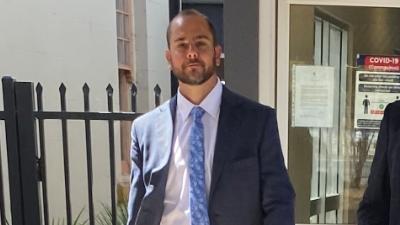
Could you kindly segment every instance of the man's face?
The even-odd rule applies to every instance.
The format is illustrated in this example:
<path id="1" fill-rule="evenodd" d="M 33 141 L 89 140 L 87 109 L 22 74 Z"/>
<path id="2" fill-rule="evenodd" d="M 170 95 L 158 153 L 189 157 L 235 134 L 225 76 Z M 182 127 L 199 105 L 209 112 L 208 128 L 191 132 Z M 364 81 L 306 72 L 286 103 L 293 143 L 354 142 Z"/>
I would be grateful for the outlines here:
<path id="1" fill-rule="evenodd" d="M 220 62 L 220 58 L 221 50 L 220 46 L 214 47 L 214 41 L 211 32 L 207 23 L 202 17 L 193 15 L 194 16 L 182 16 L 174 19 L 170 28 L 170 46 L 166 53 L 166 57 L 171 67 L 171 69 L 179 81 L 185 84 L 192 85 L 200 85 L 207 81 L 211 76 L 215 74 L 216 67 Z"/>

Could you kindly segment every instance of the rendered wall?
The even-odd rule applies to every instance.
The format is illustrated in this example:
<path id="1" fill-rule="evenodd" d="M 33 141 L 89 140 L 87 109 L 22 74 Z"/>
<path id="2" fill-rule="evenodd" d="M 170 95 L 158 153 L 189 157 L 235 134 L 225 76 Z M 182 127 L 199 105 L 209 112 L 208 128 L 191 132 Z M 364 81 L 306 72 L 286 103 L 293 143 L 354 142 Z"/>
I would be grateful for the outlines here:
<path id="1" fill-rule="evenodd" d="M 106 1 L 90 0 L 84 1 L 74 0 L 54 1 L 50 0 L 30 1 L 12 1 L 0 0 L 0 76 L 8 74 L 21 81 L 41 82 L 44 87 L 44 110 L 60 110 L 58 88 L 62 81 L 67 87 L 67 109 L 75 111 L 83 111 L 83 95 L 81 90 L 83 83 L 87 82 L 90 87 L 91 110 L 98 111 L 107 111 L 107 105 L 105 89 L 109 82 L 114 86 L 114 109 L 118 110 L 118 80 L 116 36 L 116 16 L 115 1 Z M 48 182 L 48 194 L 50 206 L 50 219 L 65 219 L 65 203 L 61 130 L 60 121 L 45 121 Z M 74 218 L 81 209 L 85 209 L 84 218 L 88 209 L 85 136 L 83 122 L 74 121 L 68 124 L 69 132 L 69 148 L 71 183 L 71 198 Z M 96 214 L 101 211 L 101 203 L 109 204 L 110 194 L 109 188 L 108 131 L 106 122 L 94 122 L 92 126 L 92 136 L 94 180 L 94 196 L 97 209 Z M 2 158 L 6 160 L 4 131 L 1 129 Z M 115 136 L 119 137 L 119 125 L 116 123 Z M 3 164 L 3 174 L 7 175 L 6 165 Z M 6 196 L 8 197 L 8 184 L 6 183 Z M 117 162 L 120 153 L 116 152 Z"/>
<path id="2" fill-rule="evenodd" d="M 169 67 L 164 54 L 167 48 L 166 35 L 166 31 L 169 20 L 169 2 L 165 0 L 151 0 L 147 1 L 139 0 L 134 0 L 134 12 L 135 34 L 134 36 L 136 44 L 135 56 L 136 60 L 136 73 L 135 75 L 139 90 L 138 95 L 138 111 L 147 111 L 154 108 L 154 88 L 157 83 L 162 90 L 161 97 L 161 103 L 169 99 L 171 91 Z"/>

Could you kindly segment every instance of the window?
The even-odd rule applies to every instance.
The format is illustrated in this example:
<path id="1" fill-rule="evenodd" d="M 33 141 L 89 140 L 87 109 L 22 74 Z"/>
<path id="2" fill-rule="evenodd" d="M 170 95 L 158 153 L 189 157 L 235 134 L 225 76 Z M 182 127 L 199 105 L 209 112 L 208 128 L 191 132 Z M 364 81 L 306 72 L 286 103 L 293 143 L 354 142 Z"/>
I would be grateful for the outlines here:
<path id="1" fill-rule="evenodd" d="M 132 66 L 131 57 L 131 46 L 132 42 L 131 9 L 130 11 L 131 5 L 131 0 L 116 0 L 117 18 L 116 17 L 117 25 L 117 40 L 118 56 L 118 60 L 119 68 L 126 70 L 131 70 L 131 64 Z"/>

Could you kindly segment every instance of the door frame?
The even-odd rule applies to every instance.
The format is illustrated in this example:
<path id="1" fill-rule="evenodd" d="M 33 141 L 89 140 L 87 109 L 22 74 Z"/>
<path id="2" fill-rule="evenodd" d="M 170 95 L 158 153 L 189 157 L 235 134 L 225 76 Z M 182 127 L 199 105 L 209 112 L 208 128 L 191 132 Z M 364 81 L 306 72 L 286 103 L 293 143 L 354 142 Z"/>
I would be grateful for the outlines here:
<path id="1" fill-rule="evenodd" d="M 273 96 L 265 97 L 266 93 L 260 93 L 260 100 L 269 99 L 266 102 L 275 107 L 277 112 L 277 117 L 280 134 L 282 149 L 286 164 L 287 166 L 288 158 L 288 152 L 289 110 L 289 38 L 290 16 L 290 5 L 303 5 L 346 6 L 380 7 L 396 8 L 400 8 L 400 1 L 396 0 L 277 0 L 272 5 L 276 7 L 275 15 L 276 27 L 267 27 L 271 22 L 264 22 L 261 18 L 266 17 L 265 13 L 270 13 L 272 9 L 264 10 L 267 8 L 260 6 L 260 35 L 265 34 L 270 34 L 274 29 L 276 32 L 276 38 L 271 38 L 267 41 L 272 41 L 276 43 L 276 48 L 274 52 L 269 54 L 263 54 L 261 53 L 267 49 L 261 49 L 262 45 L 260 44 L 260 55 L 259 60 L 260 70 L 260 90 L 271 90 L 267 92 L 274 95 Z M 275 58 L 276 60 L 275 68 L 276 73 L 274 79 L 266 75 L 263 76 L 262 71 L 270 71 L 272 70 L 265 67 L 272 64 L 264 62 L 270 62 Z M 263 36 L 260 36 L 260 42 L 265 40 Z M 272 82 L 261 82 L 264 80 L 274 81 Z M 267 59 L 267 55 L 271 58 Z"/>

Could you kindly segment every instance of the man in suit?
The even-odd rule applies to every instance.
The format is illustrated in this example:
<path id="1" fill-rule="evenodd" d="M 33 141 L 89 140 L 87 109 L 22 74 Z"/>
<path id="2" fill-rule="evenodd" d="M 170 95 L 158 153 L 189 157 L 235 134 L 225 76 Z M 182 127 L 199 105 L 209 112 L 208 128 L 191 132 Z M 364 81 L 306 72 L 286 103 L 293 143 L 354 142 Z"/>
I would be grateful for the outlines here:
<path id="1" fill-rule="evenodd" d="M 194 10 L 183 10 L 171 22 L 167 31 L 168 49 L 165 54 L 171 69 L 179 81 L 179 89 L 177 95 L 156 109 L 135 120 L 132 127 L 132 142 L 131 155 L 132 163 L 131 186 L 128 207 L 129 216 L 128 225 L 284 225 L 294 225 L 293 209 L 294 193 L 284 164 L 277 127 L 275 111 L 271 108 L 249 100 L 234 93 L 222 85 L 216 73 L 216 68 L 220 62 L 221 48 L 217 43 L 213 26 L 205 16 Z"/>
<path id="2" fill-rule="evenodd" d="M 381 123 L 375 154 L 368 181 L 368 185 L 358 209 L 358 225 L 400 225 L 400 138 L 400 101 L 397 101 L 388 105 L 385 110 L 384 117 Z"/>

